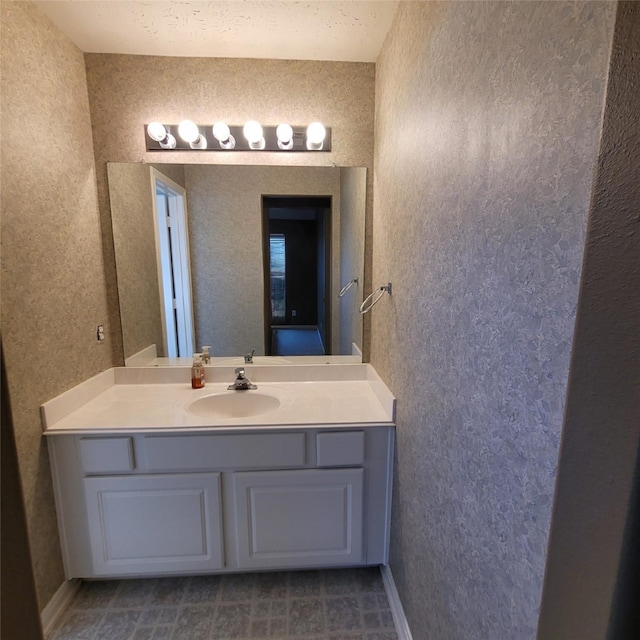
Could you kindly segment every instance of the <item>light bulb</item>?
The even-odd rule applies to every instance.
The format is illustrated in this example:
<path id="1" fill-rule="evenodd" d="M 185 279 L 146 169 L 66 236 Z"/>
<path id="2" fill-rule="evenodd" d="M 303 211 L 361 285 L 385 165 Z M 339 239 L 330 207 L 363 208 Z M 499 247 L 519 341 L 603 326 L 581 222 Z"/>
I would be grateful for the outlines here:
<path id="1" fill-rule="evenodd" d="M 227 124 L 223 122 L 217 122 L 213 125 L 212 130 L 213 136 L 218 140 L 220 147 L 224 149 L 234 149 L 236 142 L 234 136 L 231 135 L 230 130 Z"/>
<path id="2" fill-rule="evenodd" d="M 326 134 L 325 127 L 319 122 L 312 122 L 307 128 L 307 149 L 312 150 L 318 150 L 322 149 L 323 144 Z"/>
<path id="3" fill-rule="evenodd" d="M 178 133 L 185 142 L 192 143 L 196 141 L 200 135 L 197 125 L 193 121 L 187 120 L 183 120 L 178 127 Z"/>
<path id="4" fill-rule="evenodd" d="M 147 124 L 147 133 L 152 140 L 159 142 L 164 141 L 168 134 L 166 129 L 164 125 L 159 122 L 155 121 Z"/>
<path id="5" fill-rule="evenodd" d="M 289 124 L 283 123 L 276 128 L 276 134 L 278 147 L 283 150 L 290 150 L 293 146 L 293 129 Z"/>
<path id="6" fill-rule="evenodd" d="M 293 135 L 293 128 L 288 124 L 284 123 L 277 126 L 276 133 L 279 140 L 286 144 L 288 142 L 292 139 Z"/>
<path id="7" fill-rule="evenodd" d="M 256 120 L 251 120 L 246 122 L 243 128 L 243 133 L 248 142 L 251 149 L 264 149 L 266 144 L 263 135 L 262 127 Z"/>
<path id="8" fill-rule="evenodd" d="M 212 130 L 213 136 L 220 142 L 224 142 L 229 139 L 230 134 L 230 130 L 227 124 L 223 122 L 217 122 L 213 125 Z"/>
<path id="9" fill-rule="evenodd" d="M 253 143 L 259 142 L 263 134 L 261 125 L 255 120 L 251 120 L 246 122 L 243 128 L 243 133 L 248 142 Z"/>

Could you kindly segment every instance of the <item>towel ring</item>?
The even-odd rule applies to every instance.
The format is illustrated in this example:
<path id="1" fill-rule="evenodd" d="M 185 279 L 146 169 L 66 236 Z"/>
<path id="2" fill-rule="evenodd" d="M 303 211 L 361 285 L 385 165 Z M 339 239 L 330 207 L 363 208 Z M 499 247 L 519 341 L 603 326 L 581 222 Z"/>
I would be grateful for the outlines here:
<path id="1" fill-rule="evenodd" d="M 359 312 L 363 315 L 369 312 L 379 301 L 383 297 L 385 292 L 391 295 L 392 288 L 392 284 L 390 282 L 386 285 L 383 285 L 379 287 L 370 294 L 363 302 L 360 307 Z M 370 303 L 369 301 L 375 296 L 376 296 Z"/>
<path id="2" fill-rule="evenodd" d="M 358 278 L 355 278 L 350 281 L 342 288 L 338 294 L 338 298 L 342 298 L 345 294 L 353 285 L 358 283 Z"/>

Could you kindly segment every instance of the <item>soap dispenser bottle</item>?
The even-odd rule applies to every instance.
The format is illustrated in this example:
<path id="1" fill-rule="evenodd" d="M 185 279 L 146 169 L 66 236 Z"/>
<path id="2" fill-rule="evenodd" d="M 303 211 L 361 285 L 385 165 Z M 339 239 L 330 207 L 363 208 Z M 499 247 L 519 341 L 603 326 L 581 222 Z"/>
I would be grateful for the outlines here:
<path id="1" fill-rule="evenodd" d="M 210 350 L 211 347 L 207 345 L 203 345 L 202 348 L 202 358 L 203 364 L 210 364 L 211 359 Z"/>
<path id="2" fill-rule="evenodd" d="M 205 385 L 205 369 L 201 358 L 201 354 L 196 353 L 192 355 L 194 358 L 191 370 L 191 380 L 192 388 L 197 389 L 203 388 Z"/>

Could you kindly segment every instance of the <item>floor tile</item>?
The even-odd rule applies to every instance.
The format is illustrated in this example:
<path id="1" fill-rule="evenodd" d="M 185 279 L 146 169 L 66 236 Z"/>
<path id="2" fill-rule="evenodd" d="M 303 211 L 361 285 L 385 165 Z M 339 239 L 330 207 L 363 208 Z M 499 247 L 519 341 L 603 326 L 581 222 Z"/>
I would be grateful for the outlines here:
<path id="1" fill-rule="evenodd" d="M 276 600 L 271 603 L 271 617 L 287 617 L 287 601 L 281 600 Z"/>
<path id="2" fill-rule="evenodd" d="M 383 627 L 388 630 L 389 629 L 395 630 L 395 627 L 391 610 L 381 610 L 380 615 Z"/>
<path id="3" fill-rule="evenodd" d="M 209 637 L 215 607 L 210 605 L 203 605 L 199 606 L 191 605 L 186 605 L 181 608 L 171 636 L 171 640 L 202 640 Z"/>
<path id="4" fill-rule="evenodd" d="M 173 627 L 169 626 L 160 626 L 155 628 L 152 640 L 170 640 L 172 631 L 173 631 Z"/>
<path id="5" fill-rule="evenodd" d="M 174 624 L 176 622 L 180 609 L 177 607 L 165 607 L 160 610 L 157 623 L 160 625 Z"/>
<path id="6" fill-rule="evenodd" d="M 352 572 L 339 570 L 330 570 L 325 572 L 324 573 L 324 583 L 325 593 L 328 595 L 335 595 L 350 594 L 354 593 L 356 586 Z"/>
<path id="7" fill-rule="evenodd" d="M 111 604 L 119 587 L 118 581 L 92 581 L 82 583 L 75 596 L 72 604 L 73 608 L 81 609 L 104 608 L 108 608 Z"/>
<path id="8" fill-rule="evenodd" d="M 184 597 L 184 602 L 192 604 L 213 604 L 217 599 L 221 583 L 221 576 L 197 576 L 190 579 L 185 590 Z"/>
<path id="9" fill-rule="evenodd" d="M 379 570 L 376 568 L 366 568 L 361 571 L 353 574 L 355 583 L 361 592 L 375 592 L 384 593 L 384 586 L 382 582 Z"/>
<path id="10" fill-rule="evenodd" d="M 285 636 L 287 632 L 287 617 L 274 617 L 270 619 L 269 632 L 269 636 L 274 637 Z"/>
<path id="11" fill-rule="evenodd" d="M 94 640 L 129 640 L 134 632 L 141 612 L 138 610 L 122 610 L 120 611 L 108 611 L 105 615 L 97 630 Z"/>
<path id="12" fill-rule="evenodd" d="M 120 585 L 111 604 L 113 607 L 122 608 L 144 607 L 150 599 L 151 593 L 155 590 L 156 583 L 156 579 L 146 580 L 124 580 L 120 582 Z"/>
<path id="13" fill-rule="evenodd" d="M 258 599 L 281 599 L 287 597 L 288 577 L 288 573 L 278 572 L 276 573 L 269 573 L 259 574 L 256 576 L 255 595 Z"/>
<path id="14" fill-rule="evenodd" d="M 360 595 L 360 605 L 364 610 L 379 609 L 384 609 L 388 607 L 388 603 L 386 595 L 383 591 L 382 593 L 367 593 Z"/>
<path id="15" fill-rule="evenodd" d="M 326 629 L 325 620 L 324 604 L 323 599 L 297 599 L 289 601 L 288 630 L 289 635 L 294 636 L 298 636 L 323 633 Z"/>
<path id="16" fill-rule="evenodd" d="M 66 612 L 62 619 L 57 624 L 53 634 L 54 640 L 92 640 L 99 625 L 105 614 L 101 611 L 79 611 L 72 609 Z"/>
<path id="17" fill-rule="evenodd" d="M 302 571 L 300 572 L 291 572 L 289 575 L 289 593 L 290 597 L 314 597 L 323 595 L 324 591 L 321 571 Z"/>
<path id="18" fill-rule="evenodd" d="M 174 578 L 165 578 L 157 581 L 151 594 L 149 603 L 153 606 L 165 605 L 175 605 L 180 604 L 183 599 L 186 588 L 188 583 L 188 579 Z"/>
<path id="19" fill-rule="evenodd" d="M 398 640 L 397 632 L 393 631 L 391 632 L 389 631 L 382 632 L 378 632 L 370 633 L 366 636 L 366 640 Z"/>
<path id="20" fill-rule="evenodd" d="M 244 601 L 251 600 L 253 596 L 253 592 L 256 578 L 254 574 L 235 574 L 233 575 L 225 575 L 221 577 L 219 599 L 222 601 Z"/>
<path id="21" fill-rule="evenodd" d="M 326 609 L 329 631 L 358 630 L 362 628 L 361 612 L 357 598 L 353 597 L 332 597 L 326 599 Z"/>
<path id="22" fill-rule="evenodd" d="M 368 611 L 363 613 L 363 621 L 365 629 L 378 629 L 382 627 L 382 622 L 378 611 Z"/>
<path id="23" fill-rule="evenodd" d="M 47 640 L 397 640 L 389 605 L 378 568 L 261 573 L 93 582 L 83 583 L 71 604 Z"/>
<path id="24" fill-rule="evenodd" d="M 252 602 L 251 607 L 251 617 L 254 619 L 267 619 L 271 616 L 272 612 L 272 600 L 261 600 Z"/>
<path id="25" fill-rule="evenodd" d="M 262 619 L 258 620 L 254 620 L 251 622 L 249 636 L 251 638 L 267 638 L 269 635 L 269 619 Z"/>
<path id="26" fill-rule="evenodd" d="M 213 623 L 213 628 L 211 638 L 215 640 L 226 640 L 246 638 L 249 632 L 251 605 L 246 603 L 244 604 L 230 604 L 218 605 Z"/>

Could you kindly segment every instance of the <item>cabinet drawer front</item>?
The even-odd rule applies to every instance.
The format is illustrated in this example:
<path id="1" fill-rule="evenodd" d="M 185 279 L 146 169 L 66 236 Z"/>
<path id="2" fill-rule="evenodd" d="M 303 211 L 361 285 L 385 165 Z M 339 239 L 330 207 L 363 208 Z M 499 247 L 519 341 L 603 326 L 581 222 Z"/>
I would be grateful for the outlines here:
<path id="1" fill-rule="evenodd" d="M 161 436 L 149 436 L 144 439 L 148 466 L 149 471 L 243 468 L 264 468 L 301 466 L 305 464 L 305 433 L 260 434 L 252 433 L 233 435 Z"/>
<path id="2" fill-rule="evenodd" d="M 217 569 L 223 567 L 220 485 L 220 473 L 165 476 L 144 476 L 85 478 L 84 486 L 90 525 L 91 549 L 94 575 L 154 574 L 177 571 Z"/>
<path id="3" fill-rule="evenodd" d="M 337 432 L 321 433 L 317 434 L 317 465 L 321 467 L 338 466 L 362 466 L 364 461 L 364 431 L 346 431 L 344 432 Z"/>
<path id="4" fill-rule="evenodd" d="M 83 471 L 88 474 L 129 472 L 134 469 L 133 441 L 132 437 L 120 437 L 98 438 L 92 437 L 90 438 L 79 438 L 78 445 Z"/>

